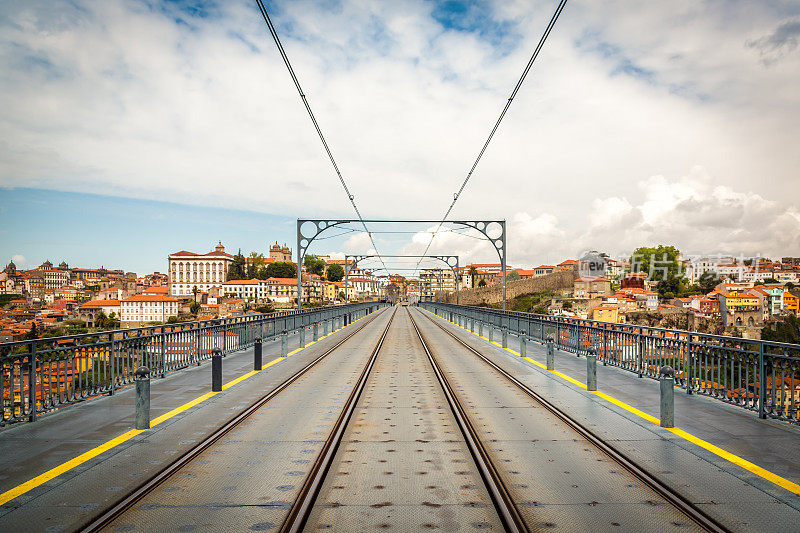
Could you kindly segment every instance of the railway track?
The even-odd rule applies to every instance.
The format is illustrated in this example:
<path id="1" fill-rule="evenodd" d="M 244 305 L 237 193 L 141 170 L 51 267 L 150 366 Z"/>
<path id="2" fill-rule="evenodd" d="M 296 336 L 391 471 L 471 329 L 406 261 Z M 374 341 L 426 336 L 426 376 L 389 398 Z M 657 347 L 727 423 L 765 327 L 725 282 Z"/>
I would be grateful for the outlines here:
<path id="1" fill-rule="evenodd" d="M 463 348 L 471 353 L 501 376 L 514 385 L 570 428 L 579 434 L 588 442 L 605 454 L 701 528 L 711 532 L 729 532 L 727 528 L 708 515 L 695 504 L 651 474 L 622 452 L 587 428 L 542 396 L 499 366 L 490 359 L 468 344 L 431 317 L 425 315 L 428 320 Z M 430 353 L 425 341 L 415 322 L 415 326 L 426 351 Z M 467 424 L 462 431 L 474 431 L 467 418 Z M 437 375 L 441 375 L 443 380 L 448 381 L 441 369 L 437 369 Z M 489 470 L 497 470 L 491 468 L 491 459 L 487 457 L 486 461 L 489 465 Z M 429 354 L 433 365 L 437 365 L 435 357 Z M 443 385 L 452 391 L 452 385 L 449 384 Z M 495 482 L 502 487 L 502 478 Z M 478 453 L 484 454 L 485 449 Z"/>
<path id="2" fill-rule="evenodd" d="M 210 435 L 142 484 L 100 515 L 79 530 L 86 533 L 101 531 L 127 511 L 134 507 L 136 503 L 153 491 L 181 469 L 190 463 L 202 453 L 251 416 L 276 396 L 289 387 L 321 361 L 357 335 L 383 313 L 378 312 L 334 345 L 252 404 L 244 410 L 221 426 Z"/>

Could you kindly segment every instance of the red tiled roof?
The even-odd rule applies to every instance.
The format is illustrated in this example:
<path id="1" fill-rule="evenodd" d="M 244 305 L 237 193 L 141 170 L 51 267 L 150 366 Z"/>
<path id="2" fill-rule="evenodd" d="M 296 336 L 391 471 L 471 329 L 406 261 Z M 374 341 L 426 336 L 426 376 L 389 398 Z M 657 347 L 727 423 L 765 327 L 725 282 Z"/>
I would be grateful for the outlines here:
<path id="1" fill-rule="evenodd" d="M 120 300 L 92 300 L 87 302 L 80 306 L 82 308 L 95 308 L 111 306 L 120 306 Z"/>
<path id="2" fill-rule="evenodd" d="M 162 295 L 148 294 L 140 294 L 129 297 L 121 301 L 126 302 L 147 302 L 145 301 L 154 302 L 175 302 L 179 301 L 173 298 Z"/>

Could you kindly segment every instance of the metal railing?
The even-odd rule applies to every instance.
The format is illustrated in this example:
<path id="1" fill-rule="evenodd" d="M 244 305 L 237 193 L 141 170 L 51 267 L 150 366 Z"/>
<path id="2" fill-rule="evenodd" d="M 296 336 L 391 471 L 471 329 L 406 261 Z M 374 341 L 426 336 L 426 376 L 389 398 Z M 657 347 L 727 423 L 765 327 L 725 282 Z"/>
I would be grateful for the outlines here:
<path id="1" fill-rule="evenodd" d="M 675 369 L 675 382 L 689 394 L 698 393 L 757 412 L 760 418 L 775 418 L 800 424 L 800 345 L 747 339 L 626 324 L 612 323 L 440 303 L 420 303 L 423 307 L 450 321 L 466 320 L 467 329 L 483 324 L 543 343 L 551 339 L 560 350 L 574 353 L 578 356 L 586 355 L 591 348 L 603 364 L 617 366 L 643 377 L 657 379 L 660 366 L 668 365 Z"/>
<path id="2" fill-rule="evenodd" d="M 135 382 L 134 373 L 139 366 L 148 366 L 152 377 L 163 377 L 169 372 L 194 365 L 211 358 L 213 348 L 220 348 L 225 355 L 251 346 L 257 337 L 266 339 L 330 319 L 348 317 L 347 322 L 368 314 L 385 305 L 378 302 L 366 302 L 305 310 L 163 325 L 40 339 L 0 343 L 0 390 L 2 394 L 2 406 L 0 410 L 0 426 L 23 421 L 34 421 L 39 414 L 102 394 L 114 394 L 116 389 Z"/>

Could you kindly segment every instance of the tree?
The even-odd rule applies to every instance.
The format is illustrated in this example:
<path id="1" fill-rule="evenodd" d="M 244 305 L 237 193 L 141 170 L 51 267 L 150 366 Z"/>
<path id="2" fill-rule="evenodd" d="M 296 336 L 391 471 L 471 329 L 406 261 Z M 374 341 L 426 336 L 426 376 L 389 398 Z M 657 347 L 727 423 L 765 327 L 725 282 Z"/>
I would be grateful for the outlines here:
<path id="1" fill-rule="evenodd" d="M 659 281 L 669 277 L 670 274 L 677 279 L 680 268 L 677 259 L 680 253 L 678 249 L 673 246 L 668 246 L 660 245 L 656 247 L 639 247 L 633 253 L 630 259 L 631 267 L 633 272 L 644 272 L 649 274 L 651 279 Z"/>
<path id="2" fill-rule="evenodd" d="M 315 255 L 306 255 L 303 263 L 307 273 L 322 276 L 325 270 L 325 261 Z"/>
<path id="3" fill-rule="evenodd" d="M 328 281 L 337 282 L 341 281 L 344 277 L 344 269 L 342 265 L 336 264 L 329 264 L 327 271 L 327 277 Z"/>
<path id="4" fill-rule="evenodd" d="M 283 262 L 275 262 L 269 264 L 264 268 L 262 270 L 263 274 L 261 279 L 266 279 L 271 277 L 276 278 L 295 278 L 297 274 L 295 265 L 293 263 Z"/>
<path id="5" fill-rule="evenodd" d="M 520 277 L 519 273 L 515 270 L 513 270 L 507 273 L 507 281 L 515 281 L 521 278 Z"/>
<path id="6" fill-rule="evenodd" d="M 780 319 L 766 327 L 762 329 L 761 336 L 762 340 L 796 344 L 800 343 L 800 318 L 793 316 L 788 316 Z"/>
<path id="7" fill-rule="evenodd" d="M 344 291 L 340 291 L 339 294 L 339 299 L 341 300 L 345 300 L 346 296 L 346 295 Z"/>
<path id="8" fill-rule="evenodd" d="M 251 279 L 256 278 L 258 273 L 264 265 L 265 261 L 264 255 L 260 253 L 255 252 L 251 252 L 249 256 L 250 261 L 247 265 L 246 272 L 246 278 Z"/>
<path id="9" fill-rule="evenodd" d="M 173 316 L 168 317 L 167 321 L 165 322 L 168 324 L 173 324 L 180 323 L 180 319 L 176 316 L 173 315 Z"/>
<path id="10" fill-rule="evenodd" d="M 190 307 L 190 312 L 195 315 L 197 315 L 201 308 L 200 304 L 197 302 L 193 302 Z"/>
<path id="11" fill-rule="evenodd" d="M 192 292 L 194 297 L 194 301 L 197 302 L 197 295 L 199 291 L 196 285 L 195 284 L 192 288 Z"/>
<path id="12" fill-rule="evenodd" d="M 477 268 L 474 266 L 470 266 L 468 271 L 471 279 L 471 283 L 470 285 L 473 289 L 475 286 L 475 278 L 477 274 Z"/>
<path id="13" fill-rule="evenodd" d="M 766 278 L 763 282 L 765 284 L 776 284 L 780 283 L 778 280 L 773 277 L 768 277 L 770 278 Z"/>
<path id="14" fill-rule="evenodd" d="M 666 299 L 671 299 L 681 294 L 686 290 L 682 280 L 671 273 L 669 273 L 666 278 L 658 282 L 657 287 L 657 291 L 660 297 Z"/>
<path id="15" fill-rule="evenodd" d="M 238 253 L 235 255 L 231 265 L 228 271 L 227 280 L 229 281 L 234 280 L 245 279 L 246 274 L 245 259 L 241 252 L 241 248 Z"/>
<path id="16" fill-rule="evenodd" d="M 487 286 L 487 281 L 486 283 L 485 279 L 481 279 L 478 284 L 478 287 L 483 287 Z"/>
<path id="17" fill-rule="evenodd" d="M 698 284 L 703 293 L 708 293 L 714 290 L 715 287 L 720 283 L 721 279 L 716 273 L 711 271 L 707 271 L 702 274 L 698 280 Z"/>
<path id="18" fill-rule="evenodd" d="M 37 339 L 39 335 L 37 326 L 35 322 L 33 322 L 31 328 L 27 334 L 25 335 L 25 339 L 28 340 L 35 340 Z"/>

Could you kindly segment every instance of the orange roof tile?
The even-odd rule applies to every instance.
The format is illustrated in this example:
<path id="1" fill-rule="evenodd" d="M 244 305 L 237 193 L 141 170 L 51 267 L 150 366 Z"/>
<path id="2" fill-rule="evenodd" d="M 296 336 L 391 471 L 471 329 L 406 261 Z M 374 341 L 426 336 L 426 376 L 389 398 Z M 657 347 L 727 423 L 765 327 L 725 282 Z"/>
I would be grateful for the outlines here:
<path id="1" fill-rule="evenodd" d="M 140 294 L 129 297 L 121 301 L 126 302 L 176 302 L 179 301 L 173 298 L 158 294 L 159 295 L 151 294 Z"/>

